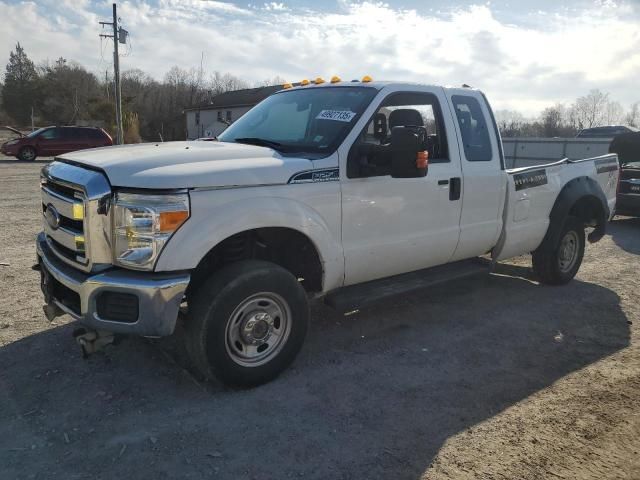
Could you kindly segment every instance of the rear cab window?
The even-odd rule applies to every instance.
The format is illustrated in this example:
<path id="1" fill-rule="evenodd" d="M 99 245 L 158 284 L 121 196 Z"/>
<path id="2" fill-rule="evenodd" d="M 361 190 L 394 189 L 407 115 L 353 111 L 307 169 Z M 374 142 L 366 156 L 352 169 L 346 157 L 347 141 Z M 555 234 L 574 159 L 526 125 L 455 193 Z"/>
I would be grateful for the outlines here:
<path id="1" fill-rule="evenodd" d="M 451 98 L 455 111 L 456 118 L 460 129 L 466 160 L 471 162 L 486 161 L 491 161 L 493 158 L 493 152 L 487 123 L 480 104 L 475 97 L 463 95 L 453 95 Z"/>

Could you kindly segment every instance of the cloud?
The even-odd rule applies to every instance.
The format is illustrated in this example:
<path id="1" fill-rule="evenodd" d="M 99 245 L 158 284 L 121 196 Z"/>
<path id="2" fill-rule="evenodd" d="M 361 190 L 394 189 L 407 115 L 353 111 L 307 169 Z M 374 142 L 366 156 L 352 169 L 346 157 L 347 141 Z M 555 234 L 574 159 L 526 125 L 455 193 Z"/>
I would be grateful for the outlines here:
<path id="1" fill-rule="evenodd" d="M 283 4 L 285 3 L 277 2 L 265 2 L 263 7 L 265 10 L 272 11 L 286 11 L 290 9 Z"/>
<path id="2" fill-rule="evenodd" d="M 426 11 L 394 7 L 386 3 L 352 2 L 341 0 L 334 11 L 296 8 L 281 2 L 270 2 L 241 6 L 221 1 L 180 0 L 129 0 L 119 3 L 119 16 L 131 35 L 131 45 L 126 47 L 121 69 L 140 68 L 159 79 L 171 66 L 198 67 L 204 51 L 204 69 L 229 72 L 251 81 L 279 76 L 292 80 L 337 74 L 346 79 L 358 78 L 365 74 L 381 79 L 457 85 L 468 83 L 484 90 L 497 108 L 509 108 L 532 114 L 555 102 L 569 102 L 593 88 L 601 88 L 626 105 L 640 99 L 634 84 L 640 65 L 640 35 L 637 5 L 606 0 L 585 4 L 580 8 L 539 11 L 509 11 L 508 21 L 490 4 L 457 6 L 444 11 Z M 46 0 L 39 2 L 8 3 L 0 0 L 0 9 L 9 20 L 0 33 L 0 44 L 7 47 L 0 54 L 0 62 L 6 62 L 10 47 L 19 40 L 35 60 L 55 59 L 60 56 L 78 61 L 97 73 L 110 67 L 111 48 L 104 43 L 101 53 L 98 21 L 110 19 L 110 4 Z"/>

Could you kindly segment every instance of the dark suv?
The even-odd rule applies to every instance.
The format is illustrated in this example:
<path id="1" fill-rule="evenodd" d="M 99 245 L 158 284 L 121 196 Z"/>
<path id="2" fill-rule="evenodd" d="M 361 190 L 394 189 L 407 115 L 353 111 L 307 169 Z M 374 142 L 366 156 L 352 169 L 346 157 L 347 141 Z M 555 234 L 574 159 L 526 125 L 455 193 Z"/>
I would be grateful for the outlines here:
<path id="1" fill-rule="evenodd" d="M 621 165 L 617 197 L 616 210 L 616 214 L 640 217 L 640 132 L 633 132 L 616 136 L 610 144 L 609 151 L 617 154 Z"/>
<path id="2" fill-rule="evenodd" d="M 111 146 L 113 142 L 109 134 L 100 128 L 86 127 L 64 126 L 60 127 L 47 127 L 39 129 L 25 136 L 5 142 L 0 148 L 0 152 L 9 156 L 14 156 L 22 160 L 33 160 L 38 156 L 54 156 L 77 150 L 106 146 Z"/>
<path id="3" fill-rule="evenodd" d="M 639 131 L 636 128 L 628 126 L 603 126 L 601 127 L 596 127 L 584 129 L 579 132 L 576 136 L 576 138 L 612 138 L 618 135 L 626 133 L 635 132 Z"/>

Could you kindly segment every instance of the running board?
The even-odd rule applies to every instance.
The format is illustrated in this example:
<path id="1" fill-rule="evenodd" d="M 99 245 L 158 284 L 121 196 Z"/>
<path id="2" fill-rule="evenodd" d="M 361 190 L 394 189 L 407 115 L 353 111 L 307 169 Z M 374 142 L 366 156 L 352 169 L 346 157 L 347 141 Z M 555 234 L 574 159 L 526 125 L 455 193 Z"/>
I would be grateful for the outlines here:
<path id="1" fill-rule="evenodd" d="M 465 260 L 430 268 L 341 288 L 326 295 L 324 300 L 327 305 L 343 313 L 351 312 L 397 295 L 404 294 L 451 281 L 475 275 L 489 273 L 491 269 L 491 262 L 481 258 L 474 258 L 469 260 Z"/>

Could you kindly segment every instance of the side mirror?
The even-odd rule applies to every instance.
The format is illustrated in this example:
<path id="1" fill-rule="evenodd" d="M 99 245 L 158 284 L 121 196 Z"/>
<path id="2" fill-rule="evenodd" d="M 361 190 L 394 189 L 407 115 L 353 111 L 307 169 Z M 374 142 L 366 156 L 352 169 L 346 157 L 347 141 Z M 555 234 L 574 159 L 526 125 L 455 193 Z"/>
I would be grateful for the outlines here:
<path id="1" fill-rule="evenodd" d="M 423 177 L 427 175 L 428 167 L 428 156 L 425 150 L 426 130 L 424 127 L 416 126 L 398 126 L 391 129 L 391 176 L 394 178 L 412 178 Z"/>

